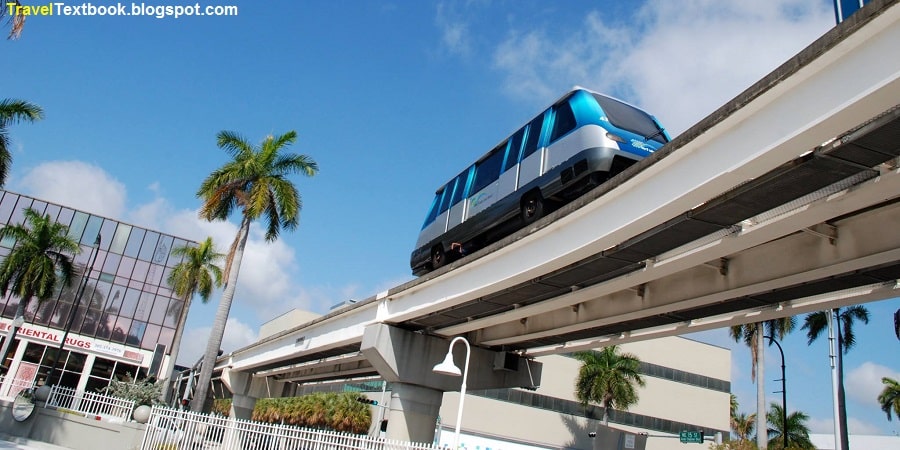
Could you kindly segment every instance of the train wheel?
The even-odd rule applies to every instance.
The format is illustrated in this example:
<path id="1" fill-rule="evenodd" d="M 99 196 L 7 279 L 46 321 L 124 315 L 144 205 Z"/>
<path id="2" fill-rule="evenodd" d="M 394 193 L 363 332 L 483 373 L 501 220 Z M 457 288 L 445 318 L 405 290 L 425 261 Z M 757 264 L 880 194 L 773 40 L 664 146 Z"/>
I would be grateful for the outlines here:
<path id="1" fill-rule="evenodd" d="M 536 221 L 542 217 L 544 212 L 544 200 L 539 192 L 533 192 L 526 195 L 521 202 L 521 220 L 527 225 Z"/>
<path id="2" fill-rule="evenodd" d="M 443 266 L 447 263 L 447 256 L 445 253 L 442 245 L 437 245 L 432 249 L 431 256 L 431 260 L 432 270 L 436 270 Z"/>

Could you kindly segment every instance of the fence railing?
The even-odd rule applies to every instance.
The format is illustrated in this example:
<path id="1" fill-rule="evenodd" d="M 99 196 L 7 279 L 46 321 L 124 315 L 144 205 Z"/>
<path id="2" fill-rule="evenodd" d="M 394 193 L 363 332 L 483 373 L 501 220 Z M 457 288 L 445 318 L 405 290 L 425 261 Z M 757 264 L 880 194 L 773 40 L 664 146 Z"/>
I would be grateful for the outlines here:
<path id="1" fill-rule="evenodd" d="M 383 450 L 430 450 L 437 449 L 435 445 L 394 441 L 347 433 L 311 429 L 292 426 L 249 421 L 155 406 L 148 421 L 141 449 L 146 450 L 165 448 L 193 448 L 229 450 L 233 449 L 310 450 L 329 450 L 360 449 Z"/>
<path id="2" fill-rule="evenodd" d="M 129 421 L 136 402 L 98 393 L 85 392 L 66 387 L 52 386 L 46 404 L 47 408 L 63 409 L 82 414 L 87 417 L 119 421 Z"/>

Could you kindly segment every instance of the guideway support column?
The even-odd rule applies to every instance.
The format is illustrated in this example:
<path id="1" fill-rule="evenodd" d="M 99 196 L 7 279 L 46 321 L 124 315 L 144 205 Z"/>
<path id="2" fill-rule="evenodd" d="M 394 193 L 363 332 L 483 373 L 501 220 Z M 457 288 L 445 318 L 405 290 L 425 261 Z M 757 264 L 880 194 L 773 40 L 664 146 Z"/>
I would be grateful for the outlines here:
<path id="1" fill-rule="evenodd" d="M 289 393 L 284 392 L 288 387 L 286 383 L 272 380 L 264 377 L 254 377 L 250 374 L 245 372 L 239 372 L 229 369 L 223 369 L 221 379 L 228 390 L 233 393 L 231 411 L 231 417 L 241 419 L 251 419 L 255 404 L 258 398 L 282 397 Z"/>
<path id="2" fill-rule="evenodd" d="M 379 323 L 367 326 L 362 338 L 361 352 L 383 378 L 393 386 L 388 414 L 387 438 L 408 441 L 430 443 L 434 440 L 435 427 L 444 392 L 460 390 L 461 378 L 438 374 L 432 371 L 433 367 L 444 359 L 449 345 L 449 339 L 415 333 L 392 326 Z M 534 388 L 539 387 L 542 364 L 511 353 L 493 351 L 473 346 L 468 369 L 467 389 L 472 390 L 519 387 Z M 465 348 L 457 345 L 454 349 L 455 362 L 461 367 L 465 357 Z"/>

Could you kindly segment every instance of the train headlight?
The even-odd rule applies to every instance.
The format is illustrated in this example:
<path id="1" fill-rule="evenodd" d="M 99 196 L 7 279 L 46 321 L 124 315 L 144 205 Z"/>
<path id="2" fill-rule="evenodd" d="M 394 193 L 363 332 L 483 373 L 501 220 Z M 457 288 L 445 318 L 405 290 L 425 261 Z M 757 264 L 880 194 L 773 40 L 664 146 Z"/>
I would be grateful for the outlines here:
<path id="1" fill-rule="evenodd" d="M 607 131 L 606 136 L 606 137 L 614 141 L 621 143 L 626 143 L 627 141 L 623 138 L 615 134 L 608 132 Z"/>

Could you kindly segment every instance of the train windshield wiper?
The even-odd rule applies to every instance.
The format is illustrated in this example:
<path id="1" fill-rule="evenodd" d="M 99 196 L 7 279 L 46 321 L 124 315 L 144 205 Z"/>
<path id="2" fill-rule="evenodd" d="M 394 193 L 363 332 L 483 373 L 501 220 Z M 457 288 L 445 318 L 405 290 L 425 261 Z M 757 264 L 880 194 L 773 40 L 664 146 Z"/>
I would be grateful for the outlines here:
<path id="1" fill-rule="evenodd" d="M 660 136 L 664 134 L 664 128 L 659 128 L 658 131 L 648 136 L 644 137 L 644 142 L 646 142 L 653 139 L 658 136 Z"/>

